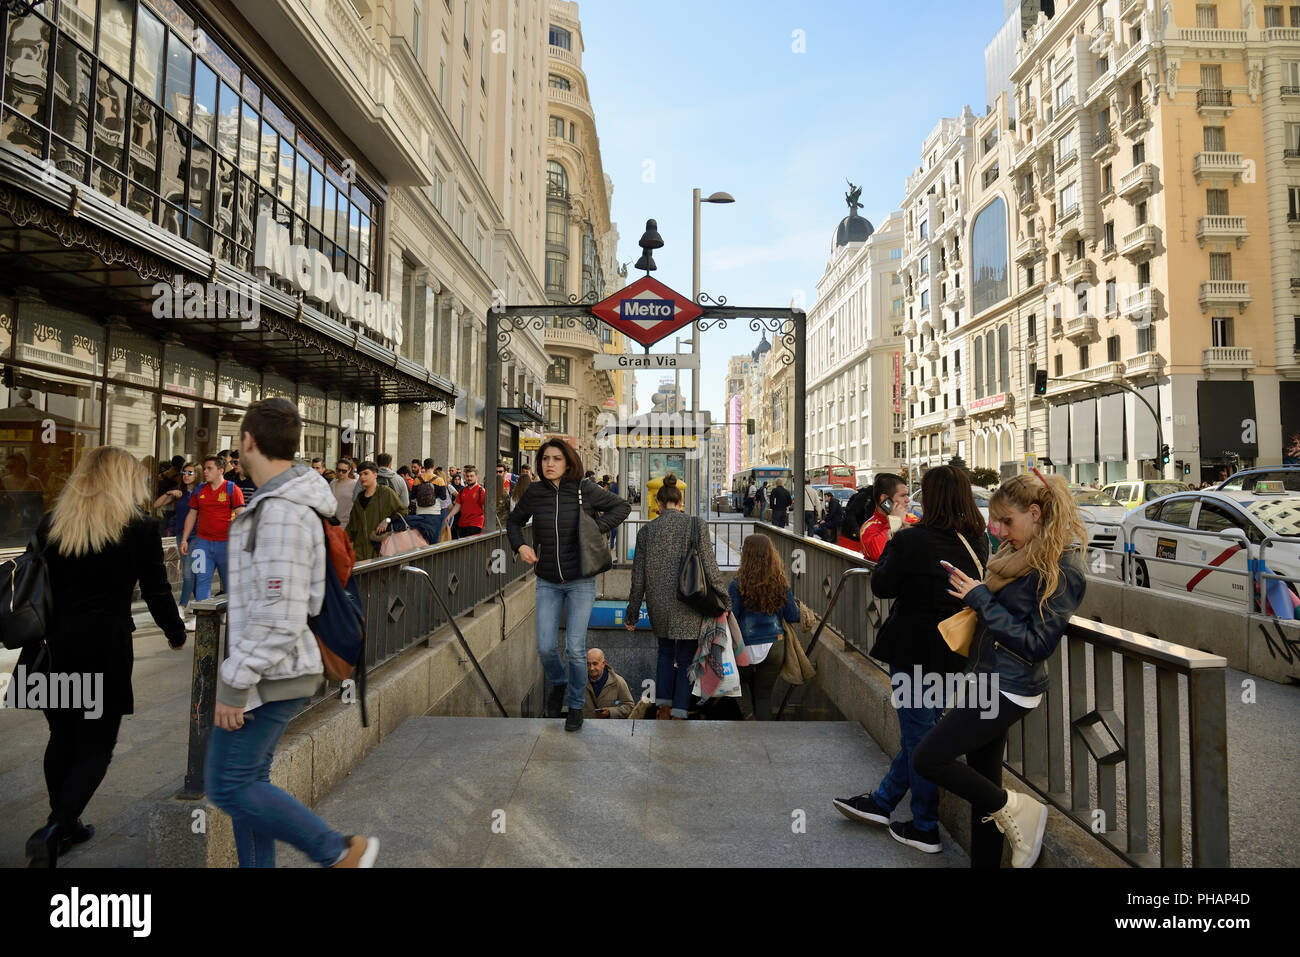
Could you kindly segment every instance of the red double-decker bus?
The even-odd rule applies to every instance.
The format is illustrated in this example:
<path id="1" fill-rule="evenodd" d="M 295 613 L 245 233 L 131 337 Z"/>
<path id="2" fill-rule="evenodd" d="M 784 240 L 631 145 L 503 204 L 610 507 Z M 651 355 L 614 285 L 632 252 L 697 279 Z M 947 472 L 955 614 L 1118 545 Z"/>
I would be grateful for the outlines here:
<path id="1" fill-rule="evenodd" d="M 849 466 L 824 466 L 807 470 L 805 481 L 807 485 L 824 485 L 839 486 L 852 489 L 856 488 L 856 470 Z"/>

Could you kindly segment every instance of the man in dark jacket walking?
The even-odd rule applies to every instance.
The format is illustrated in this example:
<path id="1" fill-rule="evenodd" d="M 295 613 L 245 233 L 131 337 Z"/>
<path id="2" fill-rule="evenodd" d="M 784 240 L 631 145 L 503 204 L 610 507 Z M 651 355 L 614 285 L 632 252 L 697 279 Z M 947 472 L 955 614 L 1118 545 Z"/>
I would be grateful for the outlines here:
<path id="1" fill-rule="evenodd" d="M 770 505 L 772 512 L 772 523 L 778 527 L 785 528 L 788 520 L 788 511 L 793 501 L 791 494 L 784 486 L 782 478 L 776 478 L 775 487 L 771 493 Z"/>
<path id="2" fill-rule="evenodd" d="M 828 492 L 825 495 L 825 514 L 823 520 L 818 527 L 818 533 L 829 543 L 835 543 L 844 518 L 844 508 L 832 493 Z"/>

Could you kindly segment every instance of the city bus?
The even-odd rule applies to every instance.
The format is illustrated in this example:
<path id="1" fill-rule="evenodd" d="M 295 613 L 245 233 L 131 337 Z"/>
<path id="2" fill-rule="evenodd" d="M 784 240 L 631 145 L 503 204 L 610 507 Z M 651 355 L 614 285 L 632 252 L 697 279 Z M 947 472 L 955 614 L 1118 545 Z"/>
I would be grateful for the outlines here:
<path id="1" fill-rule="evenodd" d="M 778 477 L 784 480 L 785 487 L 789 489 L 793 470 L 786 466 L 765 465 L 740 470 L 732 475 L 731 492 L 733 504 L 737 511 L 743 511 L 743 502 L 745 491 L 751 483 L 760 489 L 766 482 L 770 491 Z"/>
<path id="2" fill-rule="evenodd" d="M 853 467 L 841 465 L 824 466 L 807 470 L 805 481 L 808 485 L 824 486 L 828 485 L 856 489 L 857 485 L 857 473 Z"/>

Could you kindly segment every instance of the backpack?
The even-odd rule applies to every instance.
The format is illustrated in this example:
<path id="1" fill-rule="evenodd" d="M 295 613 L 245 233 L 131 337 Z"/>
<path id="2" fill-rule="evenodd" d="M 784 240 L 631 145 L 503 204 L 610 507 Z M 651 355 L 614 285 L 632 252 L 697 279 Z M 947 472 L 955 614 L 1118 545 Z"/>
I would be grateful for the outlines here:
<path id="1" fill-rule="evenodd" d="M 327 554 L 324 595 L 319 615 L 308 616 L 308 625 L 317 640 L 327 681 L 343 681 L 355 677 L 363 727 L 369 727 L 365 699 L 365 622 L 363 606 L 356 581 L 352 574 L 356 559 L 352 541 L 335 516 L 321 519 Z"/>
<path id="2" fill-rule="evenodd" d="M 31 538 L 26 552 L 0 565 L 0 644 L 11 649 L 22 648 L 43 638 L 52 613 L 52 597 L 44 553 L 45 542 L 37 531 Z M 9 564 L 8 575 L 3 574 Z"/>
<path id="3" fill-rule="evenodd" d="M 307 623 L 317 641 L 326 680 L 339 682 L 355 678 L 363 728 L 368 726 L 365 692 L 366 665 L 365 658 L 365 623 L 364 608 L 356 581 L 352 574 L 356 559 L 352 540 L 335 515 L 325 519 L 313 511 L 321 523 L 325 543 L 327 562 L 324 593 L 319 614 L 308 616 Z M 254 523 L 245 546 L 247 552 L 254 552 L 258 525 Z"/>
<path id="4" fill-rule="evenodd" d="M 439 502 L 442 497 L 438 493 L 438 487 L 431 482 L 424 482 L 416 486 L 414 497 L 417 506 L 423 508 L 433 507 Z"/>

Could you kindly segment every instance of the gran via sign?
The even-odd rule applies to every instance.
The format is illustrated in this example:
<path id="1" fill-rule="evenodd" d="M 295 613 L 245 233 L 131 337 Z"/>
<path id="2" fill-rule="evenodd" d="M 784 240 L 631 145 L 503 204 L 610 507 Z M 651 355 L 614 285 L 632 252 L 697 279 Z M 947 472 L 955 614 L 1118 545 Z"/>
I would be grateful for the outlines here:
<path id="1" fill-rule="evenodd" d="M 325 308 L 331 308 L 347 320 L 363 326 L 377 333 L 395 348 L 401 348 L 403 337 L 399 306 L 382 298 L 379 293 L 369 291 L 342 273 L 333 271 L 330 258 L 320 251 L 292 243 L 289 230 L 276 222 L 270 214 L 262 213 L 257 220 L 254 255 L 254 267 L 287 281 L 296 289 Z"/>

